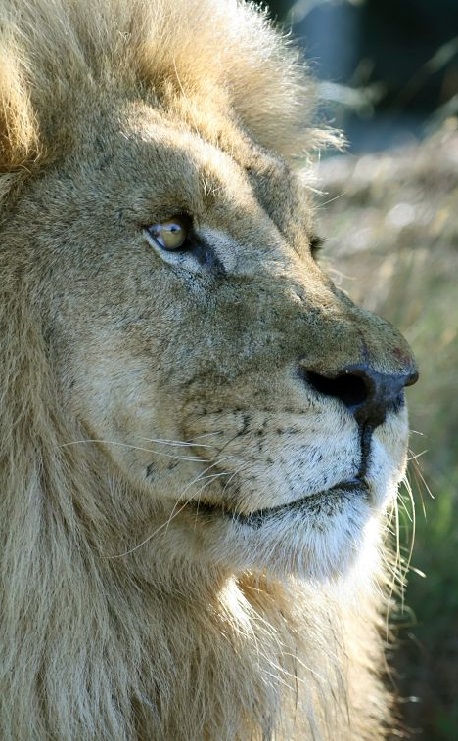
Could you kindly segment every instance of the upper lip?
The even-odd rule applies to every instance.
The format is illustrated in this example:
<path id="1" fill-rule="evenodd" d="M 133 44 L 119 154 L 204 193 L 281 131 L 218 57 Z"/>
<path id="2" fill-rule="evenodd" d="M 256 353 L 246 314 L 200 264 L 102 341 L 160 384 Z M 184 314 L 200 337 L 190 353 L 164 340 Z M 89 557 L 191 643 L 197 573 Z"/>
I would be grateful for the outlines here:
<path id="1" fill-rule="evenodd" d="M 282 515 L 295 510 L 309 507 L 324 497 L 341 494 L 366 493 L 368 488 L 366 482 L 359 478 L 353 478 L 339 483 L 328 489 L 304 497 L 300 499 L 271 507 L 258 509 L 248 513 L 243 513 L 227 506 L 223 503 L 207 502 L 201 501 L 189 502 L 201 513 L 207 513 L 218 512 L 241 524 L 249 526 L 253 528 L 258 528 L 268 520 Z"/>

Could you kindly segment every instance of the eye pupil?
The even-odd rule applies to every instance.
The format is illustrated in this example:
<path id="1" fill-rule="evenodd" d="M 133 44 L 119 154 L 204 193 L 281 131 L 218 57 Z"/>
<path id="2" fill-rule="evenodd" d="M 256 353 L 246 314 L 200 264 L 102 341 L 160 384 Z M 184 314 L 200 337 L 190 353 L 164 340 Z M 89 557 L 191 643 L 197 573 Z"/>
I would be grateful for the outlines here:
<path id="1" fill-rule="evenodd" d="M 188 228 L 183 219 L 176 217 L 175 218 L 163 221 L 148 228 L 148 231 L 153 238 L 163 249 L 173 251 L 181 248 L 188 237 Z"/>

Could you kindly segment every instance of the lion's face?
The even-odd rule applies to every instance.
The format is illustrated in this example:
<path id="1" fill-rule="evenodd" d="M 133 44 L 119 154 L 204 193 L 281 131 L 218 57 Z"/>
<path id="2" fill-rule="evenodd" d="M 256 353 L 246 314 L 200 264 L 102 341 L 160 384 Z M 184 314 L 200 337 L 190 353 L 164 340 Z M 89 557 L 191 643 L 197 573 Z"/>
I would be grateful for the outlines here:
<path id="1" fill-rule="evenodd" d="M 406 342 L 388 323 L 354 306 L 331 282 L 314 260 L 311 210 L 306 189 L 280 158 L 258 149 L 232 127 L 220 146 L 162 119 L 152 109 L 136 107 L 105 117 L 100 112 L 85 132 L 85 156 L 70 157 L 31 185 L 15 216 L 15 227 L 30 238 L 25 246 L 35 266 L 38 301 L 63 407 L 79 424 L 82 440 L 94 440 L 116 476 L 151 505 L 151 519 L 140 533 L 133 524 L 132 547 L 159 529 L 181 544 L 188 557 L 242 569 L 261 568 L 331 574 L 342 570 L 365 540 L 372 522 L 393 498 L 404 469 L 407 427 L 402 388 L 414 380 L 415 368 Z"/>

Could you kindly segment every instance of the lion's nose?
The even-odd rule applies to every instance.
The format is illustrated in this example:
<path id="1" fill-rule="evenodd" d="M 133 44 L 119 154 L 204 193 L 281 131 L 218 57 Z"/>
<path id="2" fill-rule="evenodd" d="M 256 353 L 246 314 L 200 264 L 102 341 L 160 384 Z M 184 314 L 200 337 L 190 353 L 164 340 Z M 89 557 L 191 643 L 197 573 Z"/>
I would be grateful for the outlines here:
<path id="1" fill-rule="evenodd" d="M 340 399 L 348 410 L 352 413 L 360 426 L 367 426 L 375 428 L 384 422 L 389 412 L 395 412 L 402 407 L 404 400 L 403 388 L 415 383 L 418 378 L 418 372 L 414 369 L 404 373 L 394 374 L 385 374 L 364 366 L 352 366 L 329 375 L 324 375 L 311 370 L 303 370 L 302 374 L 306 382 L 321 394 Z"/>

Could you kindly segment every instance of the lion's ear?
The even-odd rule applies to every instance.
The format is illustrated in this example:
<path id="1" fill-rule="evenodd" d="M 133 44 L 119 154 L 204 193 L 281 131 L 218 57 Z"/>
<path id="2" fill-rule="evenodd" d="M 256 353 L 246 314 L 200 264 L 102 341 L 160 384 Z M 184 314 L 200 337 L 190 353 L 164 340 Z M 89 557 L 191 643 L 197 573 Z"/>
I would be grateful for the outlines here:
<path id="1" fill-rule="evenodd" d="M 36 158 L 38 150 L 38 138 L 36 121 L 28 95 L 23 73 L 19 64 L 15 59 L 11 49 L 3 48 L 0 52 L 0 172 L 15 172 L 28 167 Z"/>

